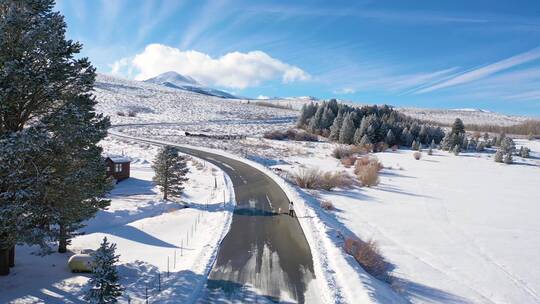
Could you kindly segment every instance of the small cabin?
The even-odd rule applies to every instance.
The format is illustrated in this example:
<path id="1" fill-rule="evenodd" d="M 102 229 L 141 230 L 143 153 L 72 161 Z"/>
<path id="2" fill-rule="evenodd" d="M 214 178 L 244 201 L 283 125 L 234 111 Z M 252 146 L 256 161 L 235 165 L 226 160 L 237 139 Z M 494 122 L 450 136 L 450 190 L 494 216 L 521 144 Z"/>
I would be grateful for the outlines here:
<path id="1" fill-rule="evenodd" d="M 130 177 L 130 164 L 131 160 L 129 157 L 121 156 L 109 156 L 105 158 L 106 166 L 107 177 L 112 176 L 117 182 L 121 181 Z"/>

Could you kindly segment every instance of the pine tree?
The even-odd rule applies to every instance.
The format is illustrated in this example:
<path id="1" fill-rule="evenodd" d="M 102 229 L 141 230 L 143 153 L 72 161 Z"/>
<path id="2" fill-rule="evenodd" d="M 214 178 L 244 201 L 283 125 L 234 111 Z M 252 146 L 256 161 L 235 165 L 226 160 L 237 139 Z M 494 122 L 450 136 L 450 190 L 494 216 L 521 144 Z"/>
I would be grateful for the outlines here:
<path id="1" fill-rule="evenodd" d="M 330 128 L 330 134 L 329 138 L 333 140 L 339 140 L 339 136 L 340 132 L 344 119 L 343 113 L 340 111 L 337 116 L 334 120 L 331 127 Z"/>
<path id="2" fill-rule="evenodd" d="M 321 131 L 321 127 L 322 117 L 324 112 L 324 108 L 325 108 L 324 104 L 322 104 L 317 107 L 317 111 L 315 112 L 314 116 L 310 118 L 308 130 L 314 133 L 318 133 Z"/>
<path id="3" fill-rule="evenodd" d="M 428 150 L 427 154 L 430 155 L 434 154 L 433 153 L 431 146 Z"/>
<path id="4" fill-rule="evenodd" d="M 479 152 L 483 152 L 485 147 L 483 142 L 478 142 L 476 146 L 476 151 Z"/>
<path id="5" fill-rule="evenodd" d="M 531 141 L 535 139 L 535 137 L 533 133 L 531 132 L 529 132 L 528 136 L 528 140 Z"/>
<path id="6" fill-rule="evenodd" d="M 187 167 L 187 161 L 185 156 L 179 154 L 179 152 L 177 148 L 170 146 L 165 146 L 160 151 L 156 157 L 153 166 L 152 166 L 155 172 L 154 181 L 160 188 L 163 194 L 163 199 L 166 200 L 171 196 L 178 197 L 182 194 L 184 188 L 183 185 L 188 179 L 184 176 L 190 171 Z"/>
<path id="7" fill-rule="evenodd" d="M 489 141 L 489 135 L 486 131 L 483 136 L 483 138 L 485 142 Z"/>
<path id="8" fill-rule="evenodd" d="M 465 127 L 461 119 L 460 118 L 456 118 L 452 126 L 451 133 L 454 134 L 464 134 L 465 132 Z"/>
<path id="9" fill-rule="evenodd" d="M 386 135 L 385 140 L 386 144 L 388 144 L 388 146 L 393 146 L 395 144 L 396 140 L 396 138 L 392 130 L 390 129 L 389 129 Z"/>
<path id="10" fill-rule="evenodd" d="M 109 244 L 105 236 L 100 246 L 92 255 L 93 259 L 93 265 L 92 276 L 89 281 L 89 290 L 85 296 L 85 300 L 93 304 L 118 303 L 117 299 L 122 295 L 123 289 L 119 282 L 119 276 L 115 264 L 118 262 L 119 256 L 115 254 L 116 244 Z"/>
<path id="11" fill-rule="evenodd" d="M 435 141 L 433 138 L 430 145 L 430 149 L 435 149 L 436 147 Z"/>
<path id="12" fill-rule="evenodd" d="M 357 128 L 355 131 L 353 138 L 353 143 L 359 145 L 362 139 L 361 132 L 360 128 Z"/>
<path id="13" fill-rule="evenodd" d="M 498 149 L 495 154 L 494 157 L 494 161 L 500 163 L 504 162 L 503 161 L 504 154 L 502 150 Z"/>
<path id="14" fill-rule="evenodd" d="M 527 147 L 523 147 L 523 146 L 521 147 L 520 156 L 524 158 L 529 158 L 530 156 L 530 149 Z"/>
<path id="15" fill-rule="evenodd" d="M 0 193 L 17 193 L 12 196 L 3 196 L 0 211 L 2 218 L 2 231 L 0 231 L 0 256 L 4 256 L 6 251 L 13 247 L 15 240 L 32 244 L 45 244 L 44 238 L 49 236 L 52 217 L 50 211 L 49 201 L 45 200 L 45 185 L 51 184 L 45 178 L 52 178 L 53 169 L 48 160 L 52 157 L 49 144 L 57 146 L 55 130 L 49 130 L 42 123 L 44 117 L 57 115 L 68 104 L 75 103 L 78 98 L 91 92 L 95 75 L 95 71 L 87 59 L 77 55 L 82 47 L 79 43 L 65 39 L 66 25 L 61 15 L 52 11 L 54 0 L 40 0 L 26 1 L 6 0 L 0 2 L 0 137 L 8 140 L 1 143 L 9 145 L 15 142 L 19 145 L 41 148 L 42 152 L 32 156 L 34 149 L 18 146 L 10 147 L 21 152 L 16 155 L 16 160 L 7 166 L 22 160 L 21 164 L 29 163 L 33 166 L 25 169 L 25 164 L 17 170 L 24 170 L 13 175 L 26 180 L 19 180 L 12 176 L 0 183 Z M 4 212 L 10 206 L 25 206 L 25 212 L 21 214 L 12 210 Z M 5 262 L 0 257 L 0 275 L 6 274 Z M 36 181 L 35 185 L 27 185 L 28 180 Z M 29 225 L 24 229 L 18 229 L 22 225 Z M 33 198 L 29 203 L 28 196 Z M 63 155 L 53 155 L 61 158 Z"/>
<path id="16" fill-rule="evenodd" d="M 354 124 L 353 117 L 353 113 L 348 113 L 350 114 L 347 114 L 344 120 L 342 127 L 340 131 L 339 140 L 340 143 L 349 144 L 351 144 L 356 130 Z"/>
<path id="17" fill-rule="evenodd" d="M 333 123 L 335 116 L 334 112 L 329 108 L 331 107 L 326 106 L 321 119 L 321 123 L 320 127 L 322 130 L 329 129 Z"/>
<path id="18" fill-rule="evenodd" d="M 508 164 L 512 164 L 513 162 L 513 160 L 512 153 L 507 153 L 504 158 L 504 163 Z"/>
<path id="19" fill-rule="evenodd" d="M 460 154 L 461 150 L 460 145 L 455 145 L 452 151 L 454 154 L 454 155 L 458 156 Z"/>
<path id="20" fill-rule="evenodd" d="M 363 147 L 367 147 L 367 146 L 372 144 L 372 143 L 366 133 L 361 139 L 359 143 L 359 146 Z"/>

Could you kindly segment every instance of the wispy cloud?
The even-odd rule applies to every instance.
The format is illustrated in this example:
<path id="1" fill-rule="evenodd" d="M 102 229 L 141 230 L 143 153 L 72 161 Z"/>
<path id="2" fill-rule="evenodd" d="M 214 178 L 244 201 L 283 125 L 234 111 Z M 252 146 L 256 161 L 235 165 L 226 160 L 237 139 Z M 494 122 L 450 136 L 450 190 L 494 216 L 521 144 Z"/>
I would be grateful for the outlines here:
<path id="1" fill-rule="evenodd" d="M 180 44 L 180 49 L 186 49 L 191 47 L 192 43 L 211 26 L 218 22 L 220 20 L 225 17 L 224 8 L 228 0 L 213 0 L 206 2 L 200 12 L 183 34 L 183 38 Z"/>
<path id="2" fill-rule="evenodd" d="M 444 81 L 418 90 L 414 93 L 420 94 L 434 91 L 445 88 L 472 82 L 519 65 L 540 59 L 540 46 L 527 52 L 519 54 L 503 60 L 490 64 L 486 66 L 468 71 Z"/>

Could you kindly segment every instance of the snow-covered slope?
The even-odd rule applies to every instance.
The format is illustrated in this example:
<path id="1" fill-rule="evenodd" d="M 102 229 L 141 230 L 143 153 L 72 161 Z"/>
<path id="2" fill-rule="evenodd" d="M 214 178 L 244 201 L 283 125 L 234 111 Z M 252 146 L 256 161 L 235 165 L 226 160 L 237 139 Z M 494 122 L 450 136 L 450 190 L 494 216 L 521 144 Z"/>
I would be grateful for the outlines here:
<path id="1" fill-rule="evenodd" d="M 230 99 L 237 99 L 239 98 L 227 92 L 204 86 L 191 77 L 182 75 L 177 73 L 173 71 L 169 71 L 161 74 L 155 77 L 145 80 L 145 82 L 150 83 L 162 85 L 172 88 L 177 89 L 198 93 L 206 95 L 220 97 Z"/>

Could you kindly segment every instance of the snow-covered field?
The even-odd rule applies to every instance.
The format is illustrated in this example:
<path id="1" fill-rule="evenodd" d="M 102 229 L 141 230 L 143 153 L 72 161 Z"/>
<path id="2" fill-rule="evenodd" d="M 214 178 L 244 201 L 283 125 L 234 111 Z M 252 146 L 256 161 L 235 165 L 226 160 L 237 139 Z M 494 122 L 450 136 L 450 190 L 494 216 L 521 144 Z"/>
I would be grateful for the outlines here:
<path id="1" fill-rule="evenodd" d="M 120 256 L 119 270 L 122 284 L 126 289 L 121 302 L 126 303 L 129 296 L 133 303 L 143 303 L 147 293 L 152 303 L 169 303 L 190 302 L 198 296 L 217 251 L 217 246 L 228 230 L 234 206 L 234 195 L 231 184 L 222 171 L 213 165 L 203 162 L 190 162 L 189 180 L 184 194 L 180 202 L 167 202 L 160 200 L 161 195 L 152 182 L 153 171 L 150 166 L 156 152 L 157 147 L 135 143 L 129 143 L 109 138 L 102 143 L 106 152 L 114 154 L 124 154 L 132 158 L 131 177 L 127 180 L 120 182 L 110 194 L 111 206 L 105 211 L 100 211 L 96 217 L 88 222 L 88 226 L 83 229 L 85 235 L 76 237 L 69 248 L 74 253 L 97 248 L 104 235 L 118 246 L 117 252 Z M 71 273 L 67 267 L 67 260 L 71 254 L 57 254 L 41 257 L 30 254 L 37 248 L 17 247 L 17 263 L 10 276 L 0 278 L 0 303 L 80 303 L 88 275 Z M 190 208 L 182 208 L 185 204 Z M 224 205 L 224 195 L 227 199 Z"/>
<path id="2" fill-rule="evenodd" d="M 510 165 L 495 163 L 490 154 L 464 153 L 458 156 L 437 150 L 432 157 L 425 153 L 420 161 L 415 160 L 409 150 L 380 153 L 376 156 L 387 168 L 381 172 L 381 184 L 372 188 L 365 187 L 332 191 L 309 191 L 320 199 L 332 202 L 337 211 L 324 211 L 312 201 L 311 205 L 330 227 L 347 235 L 355 235 L 365 240 L 372 239 L 378 242 L 383 254 L 395 267 L 394 274 L 397 278 L 394 289 L 406 299 L 415 303 L 540 303 L 540 273 L 535 265 L 540 264 L 540 222 L 538 218 L 540 195 L 538 187 L 540 183 L 540 141 L 517 140 L 518 145 L 524 144 L 534 151 L 531 159 L 515 158 L 516 164 Z M 295 171 L 302 167 L 316 167 L 325 171 L 346 170 L 338 161 L 329 156 L 331 151 L 328 144 L 317 144 L 321 147 L 311 149 L 312 156 L 308 158 L 302 156 L 285 158 L 289 164 L 277 166 L 284 170 Z"/>

